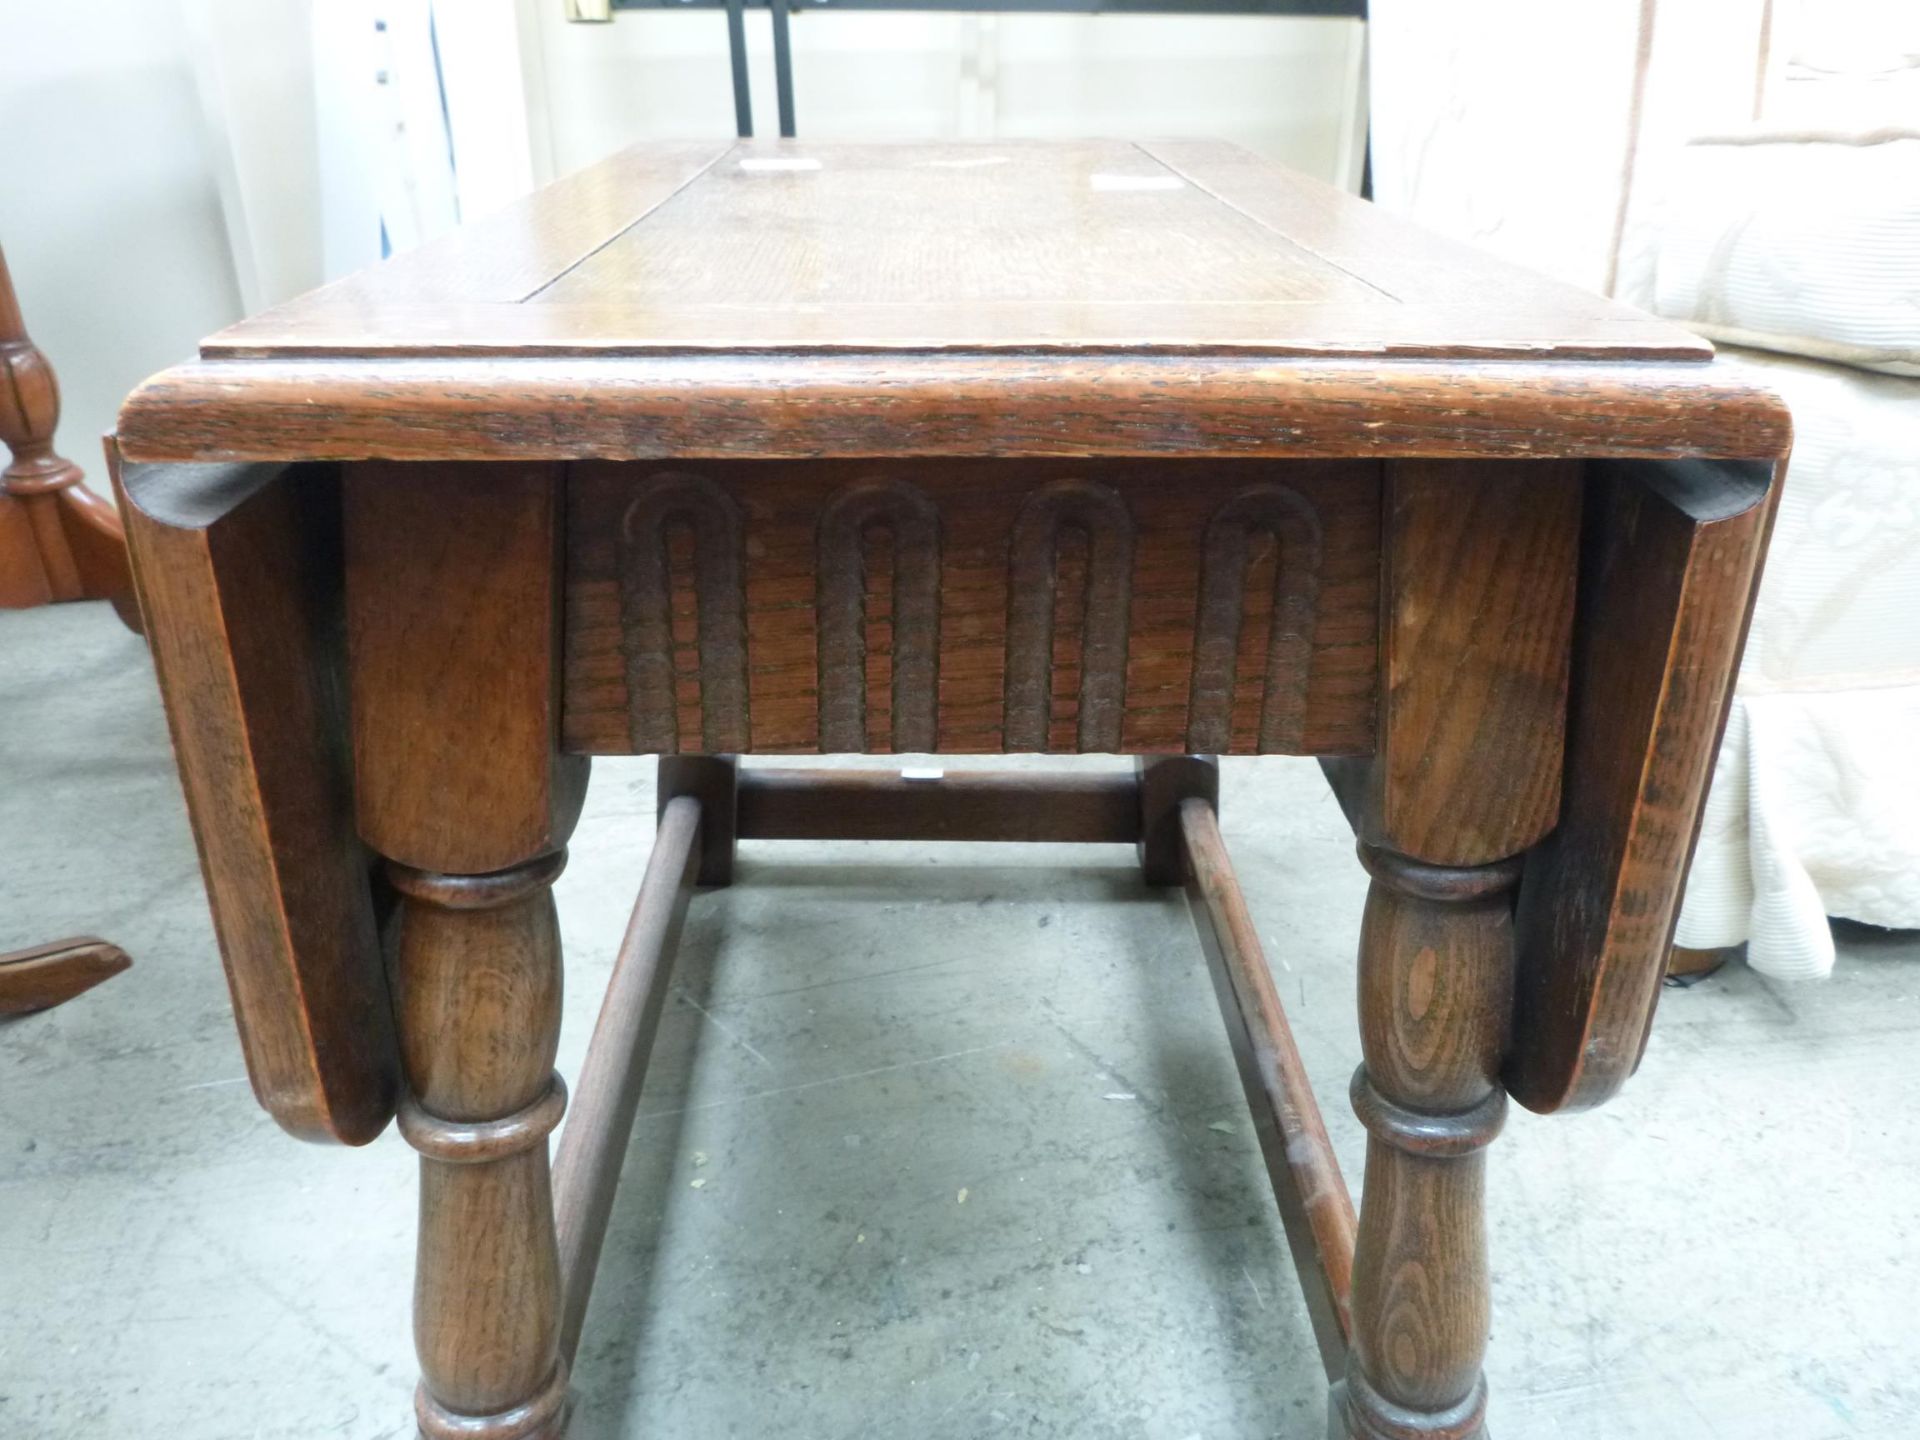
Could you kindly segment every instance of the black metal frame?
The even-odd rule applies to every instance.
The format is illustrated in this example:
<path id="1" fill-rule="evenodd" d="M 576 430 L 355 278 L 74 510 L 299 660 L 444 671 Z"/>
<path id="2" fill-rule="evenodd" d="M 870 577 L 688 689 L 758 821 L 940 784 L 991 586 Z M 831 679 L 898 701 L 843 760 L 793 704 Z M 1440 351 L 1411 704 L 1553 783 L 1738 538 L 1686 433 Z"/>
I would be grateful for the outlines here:
<path id="1" fill-rule="evenodd" d="M 792 13 L 805 9 L 855 11 L 915 11 L 964 13 L 1150 14 L 1179 16 L 1224 15 L 1368 19 L 1368 0 L 611 0 L 614 10 L 722 9 L 726 10 L 737 134 L 744 139 L 754 134 L 745 44 L 745 8 L 762 5 L 770 11 L 774 48 L 779 134 L 788 139 L 796 135 L 789 20 Z"/>

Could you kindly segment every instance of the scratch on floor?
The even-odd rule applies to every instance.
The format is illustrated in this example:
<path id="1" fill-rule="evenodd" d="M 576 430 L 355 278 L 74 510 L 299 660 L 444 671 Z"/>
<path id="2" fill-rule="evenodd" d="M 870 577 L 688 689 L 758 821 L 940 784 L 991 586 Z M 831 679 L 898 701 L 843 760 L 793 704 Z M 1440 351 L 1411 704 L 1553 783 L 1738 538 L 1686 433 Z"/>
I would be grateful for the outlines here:
<path id="1" fill-rule="evenodd" d="M 1242 1272 L 1261 1309 L 1267 1308 L 1262 1292 L 1247 1266 L 1242 1264 Z"/>
<path id="2" fill-rule="evenodd" d="M 1012 1045 L 1012 1041 L 1002 1041 L 916 1060 L 897 1063 L 786 1086 L 775 1087 L 697 1104 L 642 1112 L 638 1119 L 664 1118 L 686 1113 L 701 1112 L 868 1078 L 880 1075 L 921 1068 L 1006 1048 Z"/>
<path id="3" fill-rule="evenodd" d="M 748 1054 L 769 1071 L 774 1071 L 776 1067 L 765 1055 L 716 1017 L 689 994 L 683 986 L 675 985 L 674 989 L 679 998 L 700 1014 L 731 1043 Z"/>
<path id="4" fill-rule="evenodd" d="M 744 997 L 750 1000 L 762 1000 L 798 994 L 820 989 L 852 984 L 862 984 L 937 968 L 951 967 L 963 962 L 953 958 L 938 960 L 895 967 L 878 971 L 844 975 L 777 989 L 758 991 Z"/>
<path id="5" fill-rule="evenodd" d="M 1105 1099 L 1124 1098 L 1137 1100 L 1155 1121 L 1164 1120 L 1163 1106 L 1102 1055 L 1081 1039 L 1061 1021 L 1051 1000 L 1043 998 L 1040 1003 L 1048 1024 L 1064 1039 L 1072 1050 L 1093 1067 L 1100 1077 L 1117 1081 L 1125 1087 L 1124 1091 L 1107 1094 Z"/>
<path id="6" fill-rule="evenodd" d="M 191 1214 L 182 1216 L 182 1223 L 208 1250 L 221 1257 L 238 1274 L 296 1319 L 308 1333 L 320 1339 L 361 1367 L 372 1377 L 383 1379 L 390 1367 L 387 1362 L 375 1360 L 361 1351 L 353 1340 L 322 1320 L 314 1304 L 288 1291 L 267 1276 L 238 1250 L 228 1245 Z"/>

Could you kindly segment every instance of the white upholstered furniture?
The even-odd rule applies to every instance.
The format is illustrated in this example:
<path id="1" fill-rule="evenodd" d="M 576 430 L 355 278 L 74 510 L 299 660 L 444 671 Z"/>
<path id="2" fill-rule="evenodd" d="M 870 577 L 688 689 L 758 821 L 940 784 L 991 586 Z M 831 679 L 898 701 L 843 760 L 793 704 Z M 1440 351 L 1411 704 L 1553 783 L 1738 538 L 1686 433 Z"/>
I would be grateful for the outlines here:
<path id="1" fill-rule="evenodd" d="M 1761 367 L 1795 412 L 1796 444 L 1749 646 L 1677 934 L 1678 944 L 1704 949 L 1747 942 L 1749 964 L 1776 977 L 1818 977 L 1833 967 L 1830 915 L 1896 928 L 1920 928 L 1920 377 L 1920 277 L 1920 5 L 1898 0 L 1592 0 L 1576 9 L 1491 0 L 1373 0 L 1374 167 L 1381 202 L 1535 266 L 1686 322 L 1721 345 L 1720 365 Z"/>

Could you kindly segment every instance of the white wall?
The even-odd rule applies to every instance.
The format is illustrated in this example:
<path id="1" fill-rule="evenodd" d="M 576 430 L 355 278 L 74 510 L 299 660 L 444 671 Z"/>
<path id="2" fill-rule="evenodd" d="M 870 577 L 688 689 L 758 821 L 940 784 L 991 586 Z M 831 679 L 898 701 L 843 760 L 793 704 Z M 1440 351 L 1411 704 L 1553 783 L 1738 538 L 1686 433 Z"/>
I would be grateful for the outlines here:
<path id="1" fill-rule="evenodd" d="M 216 175 L 243 308 L 249 313 L 307 291 L 322 282 L 311 0 L 177 0 L 184 10 L 203 116 L 207 157 Z M 322 0 L 332 10 L 340 0 Z"/>
<path id="2" fill-rule="evenodd" d="M 85 469 L 96 488 L 106 491 L 99 441 L 128 390 L 147 375 L 189 355 L 199 337 L 239 317 L 241 304 L 189 50 L 188 31 L 178 0 L 87 0 L 83 4 L 5 0 L 0 6 L 0 110 L 7 132 L 5 164 L 0 164 L 0 234 L 30 332 L 55 365 L 65 400 L 58 447 Z"/>

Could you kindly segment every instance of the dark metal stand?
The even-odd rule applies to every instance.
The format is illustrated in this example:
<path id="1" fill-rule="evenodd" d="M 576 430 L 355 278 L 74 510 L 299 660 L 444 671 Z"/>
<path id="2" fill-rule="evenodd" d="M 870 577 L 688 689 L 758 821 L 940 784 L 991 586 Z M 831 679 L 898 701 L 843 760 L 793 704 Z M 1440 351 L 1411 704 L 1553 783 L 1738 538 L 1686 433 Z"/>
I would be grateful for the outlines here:
<path id="1" fill-rule="evenodd" d="M 776 71 L 776 91 L 779 131 L 781 138 L 795 138 L 796 132 L 789 24 L 789 0 L 769 0 Z"/>
<path id="2" fill-rule="evenodd" d="M 753 134 L 750 86 L 745 46 L 744 7 L 743 0 L 725 0 L 727 17 L 733 93 L 737 133 L 740 138 L 750 138 Z"/>

